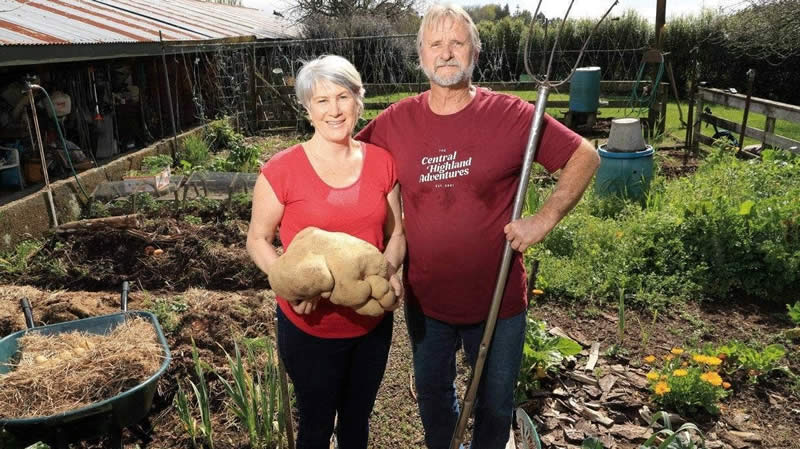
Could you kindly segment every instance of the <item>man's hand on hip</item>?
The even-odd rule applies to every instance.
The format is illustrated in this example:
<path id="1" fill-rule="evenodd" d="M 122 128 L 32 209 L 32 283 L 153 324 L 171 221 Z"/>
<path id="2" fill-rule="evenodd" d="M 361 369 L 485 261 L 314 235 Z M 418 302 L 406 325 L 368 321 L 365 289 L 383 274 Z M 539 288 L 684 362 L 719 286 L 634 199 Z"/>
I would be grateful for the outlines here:
<path id="1" fill-rule="evenodd" d="M 507 224 L 504 228 L 506 238 L 511 244 L 512 249 L 523 253 L 528 247 L 542 241 L 555 225 L 551 221 L 543 217 L 538 214 L 519 219 Z"/>

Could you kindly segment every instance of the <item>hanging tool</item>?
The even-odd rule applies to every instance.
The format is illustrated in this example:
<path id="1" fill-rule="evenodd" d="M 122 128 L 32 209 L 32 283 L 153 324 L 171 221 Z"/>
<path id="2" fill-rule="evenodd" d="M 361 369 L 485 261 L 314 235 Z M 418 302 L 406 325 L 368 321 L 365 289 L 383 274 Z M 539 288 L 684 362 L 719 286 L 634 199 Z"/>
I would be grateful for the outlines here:
<path id="1" fill-rule="evenodd" d="M 549 80 L 556 48 L 563 28 L 574 2 L 571 0 L 561 24 L 551 52 L 546 73 L 542 80 L 535 77 L 528 63 L 528 56 L 530 40 L 526 42 L 524 57 L 526 71 L 538 85 L 538 96 L 525 153 L 520 180 L 514 201 L 511 221 L 519 219 L 523 208 L 532 164 L 535 158 L 541 136 L 543 119 L 550 90 L 568 82 L 578 67 L 590 39 L 600 24 L 617 4 L 620 0 L 616 0 L 597 23 L 584 43 L 575 64 L 567 78 L 559 82 L 553 82 Z M 472 413 L 485 362 L 487 358 L 501 305 L 512 257 L 512 250 L 510 242 L 506 241 L 490 308 L 486 322 L 476 361 L 465 396 L 462 409 L 450 443 L 450 449 L 459 449 L 463 440 L 463 435 L 469 418 Z M 542 1 L 539 0 L 536 10 L 532 17 L 530 37 Z"/>
<path id="2" fill-rule="evenodd" d="M 30 106 L 34 124 L 34 128 L 39 150 L 42 167 L 42 173 L 45 183 L 48 200 L 53 220 L 54 227 L 58 227 L 58 221 L 53 198 L 52 187 L 49 180 L 47 165 L 44 149 L 41 137 L 41 133 L 38 120 L 38 115 L 36 109 L 33 92 L 33 88 L 41 88 L 32 82 L 36 80 L 34 76 L 28 76 L 25 82 L 25 89 L 24 93 L 28 93 Z"/>
<path id="3" fill-rule="evenodd" d="M 100 111 L 99 104 L 99 98 L 97 92 L 96 78 L 95 71 L 93 66 L 89 66 L 88 70 L 90 85 L 92 89 L 92 99 L 94 102 L 95 113 L 94 120 L 97 121 L 102 121 L 103 117 Z"/>
<path id="4" fill-rule="evenodd" d="M 173 144 L 171 147 L 171 156 L 173 160 L 173 164 L 178 164 L 177 155 L 178 147 L 175 115 L 173 109 L 172 98 L 169 83 L 169 74 L 166 60 L 165 45 L 163 39 L 161 30 L 159 30 L 159 38 L 161 45 L 162 62 L 164 69 L 165 83 L 168 100 L 170 115 L 173 137 Z"/>

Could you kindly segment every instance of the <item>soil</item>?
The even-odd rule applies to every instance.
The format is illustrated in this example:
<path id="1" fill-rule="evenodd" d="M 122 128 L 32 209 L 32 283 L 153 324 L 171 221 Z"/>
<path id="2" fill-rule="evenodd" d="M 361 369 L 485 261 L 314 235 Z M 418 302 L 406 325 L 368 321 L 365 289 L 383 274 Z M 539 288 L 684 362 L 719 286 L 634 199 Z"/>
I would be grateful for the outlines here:
<path id="1" fill-rule="evenodd" d="M 125 447 L 191 448 L 173 404 L 178 382 L 185 382 L 193 373 L 191 350 L 193 339 L 200 352 L 200 358 L 222 374 L 228 373 L 224 350 L 232 354 L 234 341 L 265 336 L 274 339 L 275 296 L 268 290 L 215 291 L 194 288 L 183 291 L 144 291 L 134 288 L 129 297 L 129 309 L 151 309 L 154 300 L 169 300 L 184 303 L 173 330 L 166 332 L 173 359 L 168 371 L 160 381 L 149 422 L 124 432 Z M 550 328 L 557 327 L 586 346 L 598 341 L 601 357 L 594 374 L 611 373 L 621 365 L 628 372 L 643 377 L 642 356 L 652 353 L 664 353 L 674 346 L 688 347 L 706 342 L 720 342 L 735 339 L 768 343 L 788 325 L 780 309 L 765 309 L 752 304 L 724 305 L 725 313 L 720 313 L 721 305 L 684 304 L 668 315 L 662 313 L 654 323 L 651 315 L 640 311 L 628 311 L 623 350 L 612 356 L 606 352 L 616 342 L 618 325 L 613 307 L 570 305 L 555 300 L 533 304 L 529 311 L 532 317 L 546 320 Z M 766 383 L 753 387 L 743 380 L 735 381 L 732 395 L 724 401 L 721 417 L 694 421 L 721 447 L 746 447 L 729 443 L 735 436 L 730 431 L 753 432 L 761 438 L 761 444 L 746 443 L 753 447 L 776 448 L 800 448 L 800 413 L 796 396 L 784 376 L 774 375 Z M 411 355 L 402 313 L 395 313 L 393 342 L 385 377 L 372 415 L 370 448 L 424 448 L 423 434 L 411 388 Z M 17 300 L 24 295 L 32 301 L 37 325 L 112 313 L 119 309 L 119 293 L 112 291 L 101 292 L 40 290 L 32 286 L 0 286 L 0 331 L 3 335 L 25 328 Z M 647 427 L 638 414 L 647 402 L 647 390 L 618 381 L 609 394 L 624 398 L 624 402 L 609 400 L 606 412 L 617 422 Z M 210 385 L 218 448 L 247 448 L 244 435 L 223 405 L 223 386 L 213 378 Z M 580 401 L 585 394 L 566 369 L 544 383 L 544 398 L 560 387 L 570 392 L 570 397 Z M 638 443 L 612 434 L 609 428 L 592 423 L 581 436 L 601 437 L 607 447 L 636 448 Z M 546 412 L 535 399 L 522 405 L 539 423 L 541 435 L 548 435 Z M 800 373 L 800 347 L 795 343 L 789 347 L 788 368 Z M 459 389 L 462 393 L 469 372 L 461 361 L 459 368 Z M 91 448 L 105 447 L 107 440 L 83 442 L 80 447 Z M 543 447 L 565 447 L 576 442 L 563 438 Z M 573 427 L 565 423 L 557 431 L 574 436 Z M 578 423 L 583 421 L 580 415 L 567 412 L 566 418 Z M 579 366 L 585 363 L 587 350 L 572 365 Z"/>

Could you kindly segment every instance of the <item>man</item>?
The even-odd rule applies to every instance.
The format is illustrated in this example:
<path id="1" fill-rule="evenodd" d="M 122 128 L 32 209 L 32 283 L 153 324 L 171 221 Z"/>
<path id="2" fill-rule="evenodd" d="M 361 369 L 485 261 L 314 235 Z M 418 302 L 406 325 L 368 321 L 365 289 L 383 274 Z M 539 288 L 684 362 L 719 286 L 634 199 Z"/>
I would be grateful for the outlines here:
<path id="1" fill-rule="evenodd" d="M 416 39 L 420 64 L 430 81 L 430 90 L 390 106 L 364 129 L 356 138 L 385 147 L 395 156 L 401 191 L 407 240 L 407 257 L 405 262 L 406 314 L 411 342 L 419 407 L 429 449 L 448 448 L 459 412 L 454 386 L 456 350 L 462 344 L 471 365 L 475 363 L 506 239 L 516 249 L 496 329 L 476 401 L 472 449 L 499 449 L 507 444 L 513 409 L 513 392 L 520 365 L 525 330 L 526 280 L 521 254 L 531 245 L 541 242 L 581 197 L 600 161 L 590 143 L 546 115 L 536 161 L 550 171 L 562 170 L 554 192 L 535 215 L 509 223 L 534 107 L 518 98 L 473 87 L 471 77 L 481 47 L 477 29 L 465 10 L 455 5 L 433 5 L 424 16 Z"/>

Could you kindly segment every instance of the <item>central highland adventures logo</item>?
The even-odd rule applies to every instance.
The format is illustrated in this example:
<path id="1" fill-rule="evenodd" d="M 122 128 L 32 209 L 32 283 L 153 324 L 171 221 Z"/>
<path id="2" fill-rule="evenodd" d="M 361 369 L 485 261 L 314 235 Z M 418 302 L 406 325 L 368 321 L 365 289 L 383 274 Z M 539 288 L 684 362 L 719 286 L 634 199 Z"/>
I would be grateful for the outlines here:
<path id="1" fill-rule="evenodd" d="M 472 157 L 462 160 L 458 160 L 458 151 L 453 152 L 431 157 L 426 156 L 421 159 L 422 166 L 426 168 L 427 172 L 420 175 L 419 182 L 422 183 L 448 180 L 460 177 L 467 176 L 470 172 L 470 167 L 472 163 Z M 442 149 L 438 150 L 444 153 L 448 150 Z"/>

